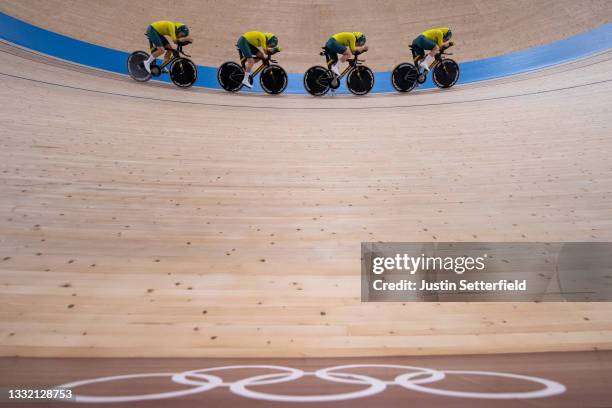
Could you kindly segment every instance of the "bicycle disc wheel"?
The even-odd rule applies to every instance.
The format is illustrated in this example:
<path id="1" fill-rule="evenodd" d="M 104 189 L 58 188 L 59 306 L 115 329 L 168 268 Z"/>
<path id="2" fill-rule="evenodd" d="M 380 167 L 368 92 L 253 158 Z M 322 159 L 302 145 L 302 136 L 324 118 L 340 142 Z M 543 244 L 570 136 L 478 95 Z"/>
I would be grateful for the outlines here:
<path id="1" fill-rule="evenodd" d="M 304 87 L 311 95 L 316 96 L 321 96 L 326 94 L 330 89 L 330 82 L 332 78 L 329 70 L 321 66 L 314 66 L 309 68 L 304 75 Z"/>
<path id="2" fill-rule="evenodd" d="M 230 61 L 222 64 L 219 68 L 217 74 L 217 78 L 219 83 L 221 87 L 227 91 L 231 92 L 235 92 L 241 89 L 243 85 L 242 81 L 244 77 L 244 71 L 242 67 L 238 64 L 234 62 Z"/>
<path id="3" fill-rule="evenodd" d="M 174 84 L 180 87 L 185 88 L 191 87 L 195 83 L 197 79 L 197 68 L 195 64 L 190 60 L 186 58 L 178 58 L 171 63 L 169 70 L 169 74 L 171 79 Z"/>
<path id="4" fill-rule="evenodd" d="M 436 86 L 440 88 L 447 88 L 452 87 L 456 83 L 459 78 L 459 74 L 460 72 L 458 64 L 454 60 L 450 59 L 443 59 L 434 69 L 432 79 Z"/>
<path id="5" fill-rule="evenodd" d="M 417 83 L 418 72 L 416 68 L 413 64 L 409 63 L 402 63 L 397 65 L 393 71 L 391 77 L 393 86 L 397 91 L 402 92 L 408 92 L 412 90 L 416 87 Z"/>
<path id="6" fill-rule="evenodd" d="M 144 51 L 135 51 L 129 55 L 127 62 L 127 66 L 128 72 L 132 79 L 141 82 L 145 82 L 151 79 L 152 75 L 145 70 L 143 63 L 149 58 L 149 54 Z"/>
<path id="7" fill-rule="evenodd" d="M 347 86 L 350 92 L 356 95 L 364 95 L 370 92 L 374 85 L 375 80 L 373 72 L 367 66 L 360 65 L 350 72 L 347 77 Z"/>
<path id="8" fill-rule="evenodd" d="M 263 69 L 260 75 L 260 83 L 262 88 L 266 93 L 271 94 L 279 94 L 283 92 L 286 88 L 288 83 L 288 78 L 286 73 L 284 69 L 277 65 L 270 65 Z"/>

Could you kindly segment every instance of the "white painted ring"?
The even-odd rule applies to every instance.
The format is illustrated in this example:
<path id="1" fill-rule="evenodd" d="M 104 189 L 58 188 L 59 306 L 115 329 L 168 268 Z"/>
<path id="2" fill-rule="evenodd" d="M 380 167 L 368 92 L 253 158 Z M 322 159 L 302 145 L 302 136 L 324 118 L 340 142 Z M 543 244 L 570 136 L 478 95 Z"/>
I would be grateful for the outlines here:
<path id="1" fill-rule="evenodd" d="M 200 382 L 198 386 L 189 389 L 148 394 L 117 396 L 103 396 L 81 395 L 75 394 L 74 402 L 95 403 L 105 403 L 128 402 L 174 398 L 204 392 L 219 386 L 222 382 L 221 378 L 211 375 L 206 375 L 204 379 L 208 381 L 205 383 Z M 58 388 L 68 388 L 72 389 L 81 386 L 92 384 L 129 379 L 159 377 L 172 377 L 176 373 L 146 373 L 144 374 L 136 374 L 112 376 L 89 379 L 71 382 L 58 386 Z"/>
<path id="2" fill-rule="evenodd" d="M 564 393 L 567 388 L 563 385 L 554 381 L 537 377 L 508 373 L 481 371 L 455 370 L 444 370 L 444 374 L 455 374 L 476 375 L 502 377 L 522 380 L 542 384 L 545 388 L 536 391 L 518 392 L 504 392 L 496 393 L 474 392 L 458 391 L 424 387 L 409 379 L 417 375 L 413 373 L 403 374 L 396 377 L 395 382 L 399 385 L 407 389 L 432 394 L 450 397 L 490 399 L 524 399 L 548 397 Z"/>
<path id="3" fill-rule="evenodd" d="M 201 375 L 206 380 L 207 373 L 221 371 L 244 369 L 251 369 L 255 368 L 262 369 L 267 369 L 285 371 L 285 373 L 266 374 L 271 377 L 282 377 L 277 380 L 270 380 L 256 384 L 258 385 L 262 385 L 286 382 L 298 379 L 304 376 L 304 371 L 302 370 L 289 367 L 274 365 L 235 365 L 231 366 L 226 366 L 214 367 L 203 369 L 192 370 L 179 373 L 173 375 L 171 380 L 177 383 L 188 385 L 200 385 L 202 382 L 191 380 L 187 377 L 193 377 L 200 378 Z M 230 383 L 222 382 L 222 385 L 231 385 Z"/>
<path id="4" fill-rule="evenodd" d="M 254 391 L 247 388 L 247 386 L 260 385 L 268 383 L 267 379 L 273 376 L 277 376 L 280 374 L 268 374 L 240 380 L 231 384 L 230 389 L 233 393 L 251 399 L 279 402 L 322 402 L 339 401 L 367 397 L 378 394 L 386 389 L 386 384 L 382 381 L 372 378 L 355 374 L 351 375 L 362 380 L 362 384 L 369 384 L 370 387 L 357 391 L 347 393 L 324 395 L 291 395 L 273 394 Z M 309 373 L 306 375 L 313 375 Z"/>
<path id="5" fill-rule="evenodd" d="M 415 376 L 425 374 L 429 374 L 429 377 L 412 381 L 413 383 L 420 384 L 424 384 L 439 381 L 445 378 L 444 372 L 428 368 L 404 365 L 386 364 L 350 364 L 320 369 L 315 372 L 315 374 L 318 378 L 329 381 L 340 382 L 352 384 L 369 384 L 371 381 L 365 382 L 355 380 L 338 378 L 337 376 L 349 377 L 356 374 L 348 373 L 334 372 L 340 370 L 358 368 L 393 368 L 405 370 L 415 370 L 421 372 L 413 373 L 409 373 Z M 394 380 L 384 381 L 371 376 L 361 375 L 371 379 L 382 381 L 388 385 L 394 385 L 397 383 Z"/>

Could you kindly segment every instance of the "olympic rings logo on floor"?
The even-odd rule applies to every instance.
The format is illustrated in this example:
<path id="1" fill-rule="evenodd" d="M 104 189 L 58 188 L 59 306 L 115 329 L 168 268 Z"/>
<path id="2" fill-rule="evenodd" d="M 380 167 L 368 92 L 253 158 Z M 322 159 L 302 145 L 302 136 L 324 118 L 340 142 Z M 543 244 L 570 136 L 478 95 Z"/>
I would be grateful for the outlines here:
<path id="1" fill-rule="evenodd" d="M 372 396 L 385 391 L 388 386 L 397 386 L 408 390 L 449 397 L 491 399 L 526 399 L 548 397 L 564 393 L 566 389 L 564 385 L 554 381 L 538 377 L 500 372 L 459 370 L 439 370 L 405 365 L 383 364 L 352 364 L 325 368 L 311 372 L 289 367 L 273 365 L 239 365 L 214 367 L 175 373 L 148 373 L 123 375 L 95 378 L 62 384 L 57 388 L 68 388 L 73 389 L 74 402 L 87 403 L 107 403 L 145 401 L 180 397 L 204 392 L 227 386 L 232 393 L 243 397 L 259 400 L 281 402 L 326 402 L 347 400 Z M 183 390 L 137 395 L 105 396 L 79 395 L 74 389 L 86 385 L 134 379 L 150 378 L 165 377 L 177 384 L 187 385 L 193 387 Z M 535 383 L 543 386 L 535 391 L 515 392 L 479 392 L 450 390 L 430 387 L 429 385 L 456 374 L 467 376 L 482 376 L 506 378 Z M 252 389 L 257 386 L 285 383 L 295 381 L 308 376 L 329 382 L 365 386 L 357 391 L 336 394 L 314 395 L 286 395 L 261 392 Z M 278 371 L 278 373 L 262 374 L 226 383 L 218 374 L 225 370 L 262 369 Z M 365 368 L 399 369 L 408 371 L 397 376 L 392 380 L 383 380 L 367 375 L 351 373 L 346 371 Z"/>

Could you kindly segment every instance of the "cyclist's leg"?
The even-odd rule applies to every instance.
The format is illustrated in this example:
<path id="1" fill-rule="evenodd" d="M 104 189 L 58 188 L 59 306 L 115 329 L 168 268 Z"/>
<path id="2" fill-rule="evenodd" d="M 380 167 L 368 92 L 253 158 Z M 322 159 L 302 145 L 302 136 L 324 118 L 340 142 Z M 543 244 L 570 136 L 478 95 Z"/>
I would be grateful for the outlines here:
<path id="1" fill-rule="evenodd" d="M 424 58 L 425 53 L 423 49 L 418 45 L 416 37 L 412 43 L 410 48 L 411 48 L 412 55 L 415 66 L 418 66 L 419 62 Z"/>
<path id="2" fill-rule="evenodd" d="M 252 87 L 251 78 L 250 78 L 253 66 L 255 62 L 254 55 L 256 55 L 258 51 L 257 48 L 252 46 L 244 36 L 241 36 L 238 41 L 237 44 L 241 54 L 246 58 L 245 67 L 245 71 L 243 80 L 243 84 L 248 87 Z M 255 53 L 253 52 L 253 48 L 255 48 Z"/>
<path id="3" fill-rule="evenodd" d="M 146 70 L 150 73 L 150 66 L 153 61 L 164 53 L 167 42 L 164 37 L 159 35 L 155 29 L 151 25 L 147 29 L 146 34 L 149 40 L 149 42 L 151 53 L 148 59 L 144 62 L 144 66 Z"/>
<path id="4" fill-rule="evenodd" d="M 340 59 L 341 62 L 343 63 L 350 59 L 352 56 L 353 55 L 348 47 L 346 47 L 346 49 L 344 53 L 342 55 Z"/>
<path id="5" fill-rule="evenodd" d="M 164 64 L 168 62 L 172 59 L 174 55 L 172 47 L 169 44 L 166 38 L 162 36 L 162 41 L 165 51 L 164 60 Z"/>
<path id="6" fill-rule="evenodd" d="M 345 62 L 348 58 L 345 58 L 345 53 L 350 53 L 347 47 L 341 44 L 335 39 L 332 36 L 327 42 L 325 46 L 326 50 L 328 50 L 332 60 L 328 63 L 331 70 L 337 75 L 339 75 L 339 70 L 341 62 Z M 338 59 L 338 54 L 343 55 L 339 61 Z"/>
<path id="7" fill-rule="evenodd" d="M 433 61 L 435 56 L 439 52 L 439 48 L 436 43 L 422 35 L 420 35 L 414 40 L 413 45 L 415 45 L 419 48 L 424 51 L 429 51 L 428 55 L 426 56 L 424 60 L 419 63 L 420 67 L 429 72 L 429 67 Z"/>

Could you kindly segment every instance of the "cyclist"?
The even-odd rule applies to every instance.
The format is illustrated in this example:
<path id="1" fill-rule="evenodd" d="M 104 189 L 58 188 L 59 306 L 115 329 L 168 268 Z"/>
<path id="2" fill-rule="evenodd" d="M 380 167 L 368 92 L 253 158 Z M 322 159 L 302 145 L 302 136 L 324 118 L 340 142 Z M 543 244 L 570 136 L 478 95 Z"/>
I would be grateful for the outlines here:
<path id="1" fill-rule="evenodd" d="M 416 63 L 417 59 L 422 59 L 419 64 L 422 69 L 429 72 L 429 67 L 438 53 L 443 49 L 453 45 L 450 41 L 452 37 L 452 32 L 450 28 L 446 27 L 439 28 L 436 28 L 425 31 L 412 41 L 413 53 L 413 57 Z M 429 51 L 428 55 L 423 59 L 421 58 L 425 56 L 425 51 Z"/>
<path id="2" fill-rule="evenodd" d="M 340 64 L 347 61 L 353 54 L 368 51 L 368 46 L 365 45 L 366 41 L 366 37 L 364 33 L 360 32 L 342 32 L 331 36 L 325 45 L 325 49 L 330 57 L 328 62 L 328 66 L 336 76 L 340 75 L 339 71 Z M 338 54 L 342 55 L 338 60 Z"/>
<path id="3" fill-rule="evenodd" d="M 249 88 L 253 87 L 252 69 L 257 59 L 258 60 L 263 60 L 269 58 L 269 55 L 281 50 L 278 46 L 278 39 L 275 34 L 267 32 L 266 33 L 258 31 L 250 31 L 243 34 L 238 40 L 237 45 L 243 57 L 246 58 L 245 71 L 244 77 L 242 83 Z"/>
<path id="4" fill-rule="evenodd" d="M 156 58 L 160 56 L 165 52 L 164 62 L 168 62 L 172 58 L 174 49 L 170 44 L 169 40 L 175 44 L 182 43 L 190 43 L 194 41 L 189 36 L 189 30 L 188 26 L 182 23 L 163 20 L 150 24 L 145 33 L 149 40 L 151 55 L 144 63 L 144 68 L 150 73 L 150 66 Z"/>

